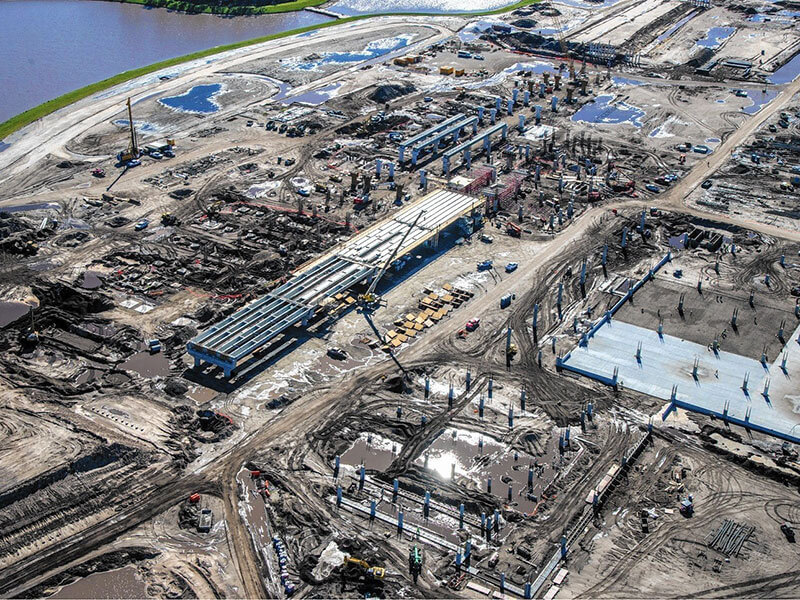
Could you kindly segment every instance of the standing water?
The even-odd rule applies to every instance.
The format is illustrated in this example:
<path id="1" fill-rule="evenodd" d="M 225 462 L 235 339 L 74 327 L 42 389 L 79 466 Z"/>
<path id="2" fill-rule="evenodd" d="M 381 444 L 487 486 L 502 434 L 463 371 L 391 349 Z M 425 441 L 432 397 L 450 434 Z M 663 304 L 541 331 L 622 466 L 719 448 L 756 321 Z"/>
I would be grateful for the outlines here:
<path id="1" fill-rule="evenodd" d="M 60 589 L 57 593 L 49 597 L 53 599 L 65 599 L 82 598 L 105 599 L 147 598 L 145 583 L 136 577 L 135 567 L 129 566 L 117 570 L 94 573 Z"/>

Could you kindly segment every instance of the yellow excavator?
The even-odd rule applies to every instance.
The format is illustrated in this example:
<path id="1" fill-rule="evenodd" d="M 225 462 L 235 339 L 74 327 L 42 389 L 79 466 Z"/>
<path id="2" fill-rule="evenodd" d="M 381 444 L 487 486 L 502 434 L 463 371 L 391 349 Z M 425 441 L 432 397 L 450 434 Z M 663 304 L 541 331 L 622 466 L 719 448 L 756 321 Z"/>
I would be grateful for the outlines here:
<path id="1" fill-rule="evenodd" d="M 385 567 L 372 567 L 364 560 L 349 556 L 345 556 L 344 561 L 344 566 L 353 565 L 363 568 L 367 576 L 376 580 L 382 580 L 385 576 Z"/>

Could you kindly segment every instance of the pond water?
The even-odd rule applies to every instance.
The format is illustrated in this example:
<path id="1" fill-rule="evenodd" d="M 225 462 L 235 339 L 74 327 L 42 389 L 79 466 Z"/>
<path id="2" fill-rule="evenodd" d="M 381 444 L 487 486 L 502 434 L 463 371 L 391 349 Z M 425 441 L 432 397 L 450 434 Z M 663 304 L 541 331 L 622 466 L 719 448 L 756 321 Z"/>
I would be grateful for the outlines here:
<path id="1" fill-rule="evenodd" d="M 183 94 L 159 99 L 159 103 L 182 112 L 197 114 L 210 114 L 218 111 L 220 107 L 218 103 L 214 100 L 214 96 L 220 93 L 222 89 L 222 84 L 208 84 L 193 87 Z"/>
<path id="2" fill-rule="evenodd" d="M 768 79 L 769 82 L 775 84 L 785 84 L 794 81 L 800 74 L 800 54 L 797 54 L 790 60 L 771 75 Z"/>
<path id="3" fill-rule="evenodd" d="M 735 28 L 731 27 L 713 27 L 708 30 L 706 37 L 696 42 L 696 45 L 701 47 L 714 49 L 718 47 L 735 32 Z"/>
<path id="4" fill-rule="evenodd" d="M 590 123 L 607 124 L 621 124 L 626 123 L 638 127 L 642 127 L 641 119 L 646 115 L 645 111 L 639 108 L 624 102 L 619 102 L 612 104 L 613 96 L 609 95 L 602 95 L 597 97 L 595 103 L 588 103 L 582 106 L 572 117 L 572 121 L 581 121 Z"/>
<path id="5" fill-rule="evenodd" d="M 210 15 L 190 15 L 131 4 L 85 0 L 2 0 L 0 6 L 0 122 L 43 102 L 70 91 L 128 70 L 204 49 L 330 21 L 329 17 L 307 11 L 233 18 Z"/>

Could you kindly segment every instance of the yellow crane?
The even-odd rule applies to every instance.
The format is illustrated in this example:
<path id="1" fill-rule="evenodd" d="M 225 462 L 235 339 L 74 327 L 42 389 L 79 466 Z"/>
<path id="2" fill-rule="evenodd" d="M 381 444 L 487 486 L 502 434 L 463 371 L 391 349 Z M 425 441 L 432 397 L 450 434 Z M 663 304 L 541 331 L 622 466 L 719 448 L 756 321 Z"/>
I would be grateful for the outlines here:
<path id="1" fill-rule="evenodd" d="M 346 566 L 351 564 L 363 568 L 368 577 L 378 580 L 384 579 L 385 575 L 385 567 L 370 566 L 365 560 L 356 558 L 355 557 L 345 556 L 343 565 Z"/>
<path id="2" fill-rule="evenodd" d="M 384 275 L 390 264 L 401 248 L 410 233 L 414 228 L 422 216 L 427 211 L 421 210 L 413 222 L 406 231 L 397 245 L 373 280 L 367 291 L 358 298 L 360 303 L 365 306 L 375 306 L 380 300 L 379 296 L 375 293 L 375 289 L 378 283 Z"/>
<path id="3" fill-rule="evenodd" d="M 127 104 L 127 109 L 129 120 L 130 137 L 127 149 L 123 152 L 120 152 L 117 157 L 119 161 L 124 163 L 138 158 L 140 154 L 132 113 L 131 101 L 128 97 Z"/>

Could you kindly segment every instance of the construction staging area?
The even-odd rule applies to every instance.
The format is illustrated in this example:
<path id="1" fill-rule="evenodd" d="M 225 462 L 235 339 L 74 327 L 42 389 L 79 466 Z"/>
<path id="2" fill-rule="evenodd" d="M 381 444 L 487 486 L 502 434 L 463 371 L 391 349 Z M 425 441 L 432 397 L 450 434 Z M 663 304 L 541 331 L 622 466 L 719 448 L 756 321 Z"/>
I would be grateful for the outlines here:
<path id="1" fill-rule="evenodd" d="M 11 135 L 0 146 L 0 339 L 2 343 L 0 482 L 0 593 L 9 597 L 410 597 L 415 598 L 798 597 L 800 548 L 793 540 L 800 520 L 800 16 L 793 2 L 617 1 L 598 3 L 547 0 L 487 18 L 386 16 L 354 21 L 216 55 L 112 87 Z"/>

